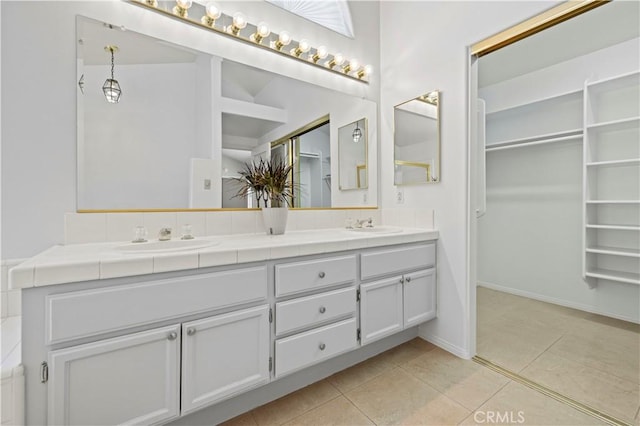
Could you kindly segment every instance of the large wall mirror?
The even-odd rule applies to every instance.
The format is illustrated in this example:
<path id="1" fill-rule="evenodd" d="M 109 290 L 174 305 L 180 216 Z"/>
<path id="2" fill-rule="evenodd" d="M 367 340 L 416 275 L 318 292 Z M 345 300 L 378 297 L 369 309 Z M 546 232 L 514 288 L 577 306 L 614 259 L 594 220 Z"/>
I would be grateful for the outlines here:
<path id="1" fill-rule="evenodd" d="M 374 102 L 287 77 L 84 17 L 77 16 L 77 104 L 78 153 L 77 206 L 79 211 L 110 210 L 143 210 L 243 208 L 252 207 L 251 201 L 232 197 L 237 192 L 233 179 L 246 161 L 271 155 L 270 145 L 320 117 L 327 117 L 327 125 L 322 132 L 326 143 L 321 149 L 312 143 L 300 142 L 298 159 L 309 180 L 302 185 L 297 207 L 358 207 L 357 198 L 345 198 L 332 174 L 338 175 L 338 128 L 364 117 L 375 127 L 377 106 Z M 111 79 L 116 80 L 121 91 L 118 102 L 109 102 L 102 87 Z M 375 131 L 364 136 L 364 140 L 375 144 Z"/>
<path id="2" fill-rule="evenodd" d="M 339 128 L 338 134 L 339 152 L 339 188 L 342 190 L 363 189 L 368 188 L 367 147 L 367 135 L 368 133 L 366 117 Z"/>
<path id="3" fill-rule="evenodd" d="M 439 158 L 440 146 L 440 91 L 431 91 L 395 106 L 394 111 L 394 184 L 401 185 L 424 183 L 435 183 L 440 181 L 440 162 Z"/>

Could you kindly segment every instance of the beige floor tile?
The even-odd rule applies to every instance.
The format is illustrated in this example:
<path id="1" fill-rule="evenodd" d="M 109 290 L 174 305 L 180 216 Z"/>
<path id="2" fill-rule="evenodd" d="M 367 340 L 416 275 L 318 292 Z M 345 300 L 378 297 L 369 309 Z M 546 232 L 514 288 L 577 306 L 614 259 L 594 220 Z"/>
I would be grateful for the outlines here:
<path id="1" fill-rule="evenodd" d="M 336 426 L 341 425 L 348 426 L 375 425 L 350 402 L 344 396 L 340 396 L 290 421 L 285 425 L 303 425 L 318 426 L 331 425 Z"/>
<path id="2" fill-rule="evenodd" d="M 640 370 L 638 352 L 629 350 L 626 345 L 617 344 L 605 338 L 590 338 L 569 334 L 564 336 L 549 349 L 549 352 L 556 354 L 568 359 L 571 359 L 586 366 L 598 369 L 626 380 L 639 382 Z"/>
<path id="3" fill-rule="evenodd" d="M 324 380 L 306 387 L 263 406 L 257 408 L 252 411 L 253 417 L 258 425 L 271 425 L 282 424 L 295 418 L 305 413 L 310 410 L 319 406 L 340 395 L 340 391 Z"/>
<path id="4" fill-rule="evenodd" d="M 436 348 L 436 346 L 419 338 L 416 338 L 389 350 L 381 354 L 385 361 L 389 362 L 396 365 L 401 365 L 414 359 Z"/>
<path id="5" fill-rule="evenodd" d="M 257 424 L 253 417 L 252 412 L 248 412 L 229 420 L 226 422 L 220 424 L 219 426 L 256 426 Z"/>
<path id="6" fill-rule="evenodd" d="M 426 383 L 468 409 L 473 410 L 479 407 L 509 382 L 507 378 L 472 361 L 459 358 L 441 349 L 438 348 L 405 364 L 402 368 L 410 374 Z"/>
<path id="7" fill-rule="evenodd" d="M 327 380 L 340 391 L 344 393 L 366 382 L 395 367 L 395 365 L 389 361 L 385 353 L 371 358 L 354 366 L 330 376 Z"/>
<path id="8" fill-rule="evenodd" d="M 640 387 L 637 382 L 628 381 L 604 372 L 585 366 L 576 362 L 551 353 L 545 353 L 529 365 L 521 374 L 530 379 L 553 390 L 613 416 L 629 422 L 633 421 L 640 404 Z"/>
<path id="9" fill-rule="evenodd" d="M 591 315 L 577 324 L 569 333 L 576 336 L 594 340 L 601 340 L 609 344 L 623 348 L 627 351 L 625 355 L 635 357 L 636 362 L 639 363 L 640 355 L 640 327 L 639 325 L 597 315 Z"/>
<path id="10" fill-rule="evenodd" d="M 461 424 L 466 425 L 518 424 L 531 425 L 560 425 L 564 426 L 573 425 L 598 425 L 603 423 L 592 417 L 582 413 L 571 407 L 545 396 L 538 392 L 518 383 L 511 382 L 477 410 L 465 419 Z"/>
<path id="11" fill-rule="evenodd" d="M 498 365 L 515 372 L 519 372 L 539 356 L 547 350 L 548 346 L 544 345 L 537 345 L 529 342 L 523 338 L 497 334 L 490 335 L 478 335 L 477 344 L 477 354 L 482 357 Z"/>
<path id="12" fill-rule="evenodd" d="M 346 393 L 345 396 L 368 417 L 377 425 L 418 424 L 456 424 L 468 415 L 469 411 L 449 398 L 417 379 L 413 377 L 400 368 L 396 368 L 385 373 Z"/>

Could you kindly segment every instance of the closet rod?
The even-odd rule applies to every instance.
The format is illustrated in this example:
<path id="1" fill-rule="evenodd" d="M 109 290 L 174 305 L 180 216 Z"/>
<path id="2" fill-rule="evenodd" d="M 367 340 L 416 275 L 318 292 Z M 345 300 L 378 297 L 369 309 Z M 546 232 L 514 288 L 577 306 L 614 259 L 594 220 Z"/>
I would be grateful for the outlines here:
<path id="1" fill-rule="evenodd" d="M 500 146 L 496 147 L 487 146 L 485 151 L 488 152 L 501 150 L 515 148 L 531 146 L 539 145 L 558 142 L 571 140 L 575 140 L 582 139 L 582 135 L 580 134 L 578 135 L 574 135 L 549 139 L 537 141 L 520 143 L 515 143 L 511 145 Z"/>

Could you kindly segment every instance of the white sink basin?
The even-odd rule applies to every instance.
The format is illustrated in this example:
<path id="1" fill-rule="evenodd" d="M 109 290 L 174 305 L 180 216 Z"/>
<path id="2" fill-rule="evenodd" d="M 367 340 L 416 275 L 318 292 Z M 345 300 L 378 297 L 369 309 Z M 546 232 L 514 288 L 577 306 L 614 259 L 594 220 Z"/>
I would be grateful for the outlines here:
<path id="1" fill-rule="evenodd" d="M 371 227 L 367 227 L 348 229 L 348 231 L 353 232 L 362 233 L 381 234 L 385 234 L 398 233 L 402 232 L 402 228 L 386 226 L 375 226 Z"/>
<path id="2" fill-rule="evenodd" d="M 116 247 L 116 250 L 125 253 L 156 253 L 178 251 L 193 250 L 218 245 L 220 242 L 214 241 L 193 239 L 191 240 L 177 240 L 161 241 L 156 241 L 141 243 L 129 243 Z"/>

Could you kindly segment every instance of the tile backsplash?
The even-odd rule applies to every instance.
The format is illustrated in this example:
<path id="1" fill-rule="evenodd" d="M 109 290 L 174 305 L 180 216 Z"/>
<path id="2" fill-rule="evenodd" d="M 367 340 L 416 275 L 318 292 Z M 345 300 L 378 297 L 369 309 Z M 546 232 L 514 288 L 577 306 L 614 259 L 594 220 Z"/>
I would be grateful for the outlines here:
<path id="1" fill-rule="evenodd" d="M 258 233 L 264 233 L 264 228 L 261 211 L 244 211 L 182 212 L 134 213 L 67 213 L 64 218 L 65 226 L 65 244 L 133 240 L 135 226 L 146 226 L 150 240 L 156 238 L 160 228 L 169 227 L 173 229 L 174 236 L 180 236 L 184 224 L 191 224 L 193 236 L 201 236 Z M 290 210 L 287 223 L 287 231 L 344 227 L 348 219 L 363 219 L 371 217 L 374 224 L 379 224 L 423 228 L 434 228 L 434 213 L 432 209 L 404 209 L 372 209 Z"/>

